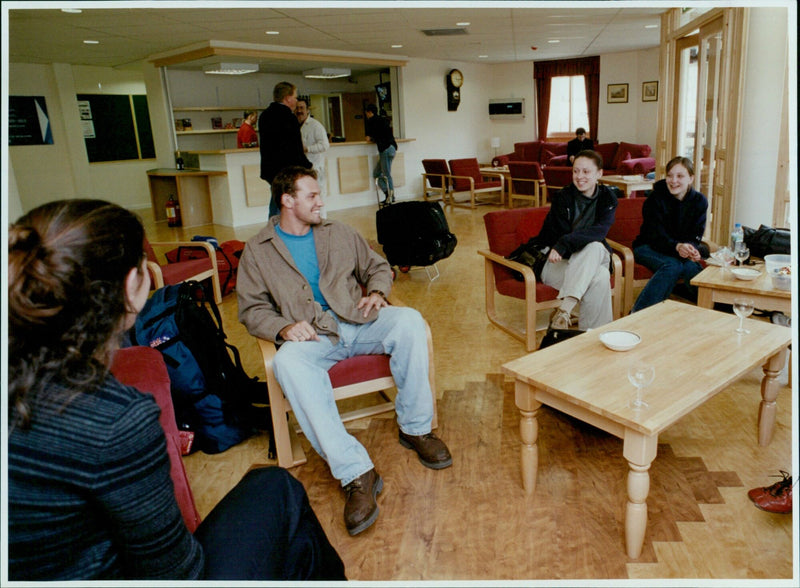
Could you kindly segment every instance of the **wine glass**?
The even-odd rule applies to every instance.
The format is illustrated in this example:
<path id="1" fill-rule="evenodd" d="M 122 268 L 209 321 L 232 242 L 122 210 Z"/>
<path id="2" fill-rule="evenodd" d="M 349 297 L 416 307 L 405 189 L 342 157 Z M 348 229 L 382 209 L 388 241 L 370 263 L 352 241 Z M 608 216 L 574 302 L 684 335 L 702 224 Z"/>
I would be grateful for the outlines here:
<path id="1" fill-rule="evenodd" d="M 637 389 L 635 396 L 631 398 L 630 407 L 638 410 L 646 408 L 649 406 L 642 398 L 642 389 L 653 382 L 655 374 L 655 368 L 652 364 L 642 363 L 633 363 L 628 370 L 628 379 Z"/>
<path id="2" fill-rule="evenodd" d="M 733 309 L 735 314 L 740 318 L 740 322 L 739 326 L 736 330 L 737 333 L 744 334 L 748 334 L 751 332 L 743 327 L 743 319 L 751 315 L 754 309 L 754 302 L 752 299 L 744 298 L 735 298 L 733 302 Z"/>
<path id="3" fill-rule="evenodd" d="M 748 259 L 750 255 L 750 251 L 743 242 L 737 242 L 737 246 L 735 252 L 735 256 L 740 265 L 744 265 L 744 262 Z"/>

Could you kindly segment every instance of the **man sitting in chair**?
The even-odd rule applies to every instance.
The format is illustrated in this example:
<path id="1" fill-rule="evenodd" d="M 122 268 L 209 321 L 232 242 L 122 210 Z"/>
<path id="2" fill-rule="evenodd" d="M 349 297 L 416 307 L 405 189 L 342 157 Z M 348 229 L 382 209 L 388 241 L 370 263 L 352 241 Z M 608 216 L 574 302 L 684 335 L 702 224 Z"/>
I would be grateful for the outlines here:
<path id="1" fill-rule="evenodd" d="M 366 450 L 345 428 L 340 419 L 327 371 L 337 362 L 356 355 L 389 353 L 391 370 L 399 391 L 395 403 L 401 445 L 416 451 L 423 465 L 438 470 L 453 464 L 447 446 L 430 431 L 434 408 L 429 380 L 427 337 L 423 318 L 415 309 L 387 305 L 386 299 L 392 284 L 391 268 L 351 226 L 321 219 L 322 202 L 315 171 L 293 166 L 281 171 L 272 182 L 273 192 L 279 199 L 280 215 L 269 219 L 267 226 L 247 242 L 240 261 L 237 284 L 239 318 L 252 335 L 280 344 L 273 363 L 276 377 L 310 443 L 328 465 L 345 490 L 344 522 L 351 536 L 361 532 L 374 523 L 378 515 L 376 497 L 384 485 Z"/>

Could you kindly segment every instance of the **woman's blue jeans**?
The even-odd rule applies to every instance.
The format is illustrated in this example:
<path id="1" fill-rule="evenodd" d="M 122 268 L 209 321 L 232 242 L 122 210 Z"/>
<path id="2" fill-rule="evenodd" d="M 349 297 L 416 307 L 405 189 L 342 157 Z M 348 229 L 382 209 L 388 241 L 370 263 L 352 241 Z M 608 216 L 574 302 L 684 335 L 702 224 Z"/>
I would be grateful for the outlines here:
<path id="1" fill-rule="evenodd" d="M 390 146 L 379 154 L 379 158 L 373 171 L 373 178 L 378 178 L 378 183 L 380 188 L 386 197 L 393 196 L 393 180 L 391 174 L 391 169 L 393 160 L 396 154 L 396 150 L 394 146 Z"/>
<path id="2" fill-rule="evenodd" d="M 686 288 L 696 296 L 696 290 L 689 285 L 690 280 L 702 270 L 702 266 L 697 262 L 688 259 L 667 255 L 656 251 L 648 245 L 642 245 L 634 249 L 634 255 L 635 261 L 653 271 L 653 275 L 639 295 L 632 309 L 632 313 L 658 303 L 669 298 L 679 280 L 683 279 Z"/>
<path id="3" fill-rule="evenodd" d="M 398 426 L 406 434 L 416 436 L 430 433 L 433 415 L 433 402 L 429 379 L 427 335 L 423 318 L 417 310 L 407 307 L 388 306 L 380 309 L 377 320 L 364 324 L 353 324 L 340 320 L 330 311 L 338 323 L 339 342 L 334 343 L 328 336 L 320 336 L 319 341 L 286 342 L 281 345 L 274 359 L 275 376 L 290 404 L 301 428 L 315 450 L 328 464 L 334 477 L 345 486 L 374 467 L 366 449 L 347 431 L 340 418 L 327 370 L 341 360 L 357 355 L 374 354 L 389 354 L 391 371 L 398 391 L 395 403 Z"/>

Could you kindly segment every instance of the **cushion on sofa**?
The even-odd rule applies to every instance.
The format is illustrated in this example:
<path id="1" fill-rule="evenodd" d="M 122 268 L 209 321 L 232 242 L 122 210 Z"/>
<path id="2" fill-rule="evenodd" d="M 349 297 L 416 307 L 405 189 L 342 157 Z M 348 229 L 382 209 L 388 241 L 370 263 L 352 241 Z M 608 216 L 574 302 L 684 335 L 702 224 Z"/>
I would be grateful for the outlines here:
<path id="1" fill-rule="evenodd" d="M 514 149 L 517 161 L 526 161 L 539 162 L 541 153 L 542 141 L 531 141 L 529 142 L 520 142 L 514 144 Z"/>
<path id="2" fill-rule="evenodd" d="M 617 168 L 621 162 L 627 159 L 636 159 L 650 156 L 652 150 L 650 146 L 645 144 L 636 144 L 624 142 L 620 142 L 618 149 L 613 162 L 613 170 Z M 625 157 L 626 153 L 630 156 Z"/>
<path id="3" fill-rule="evenodd" d="M 603 160 L 603 170 L 609 170 L 616 169 L 616 166 L 612 166 L 614 159 L 619 147 L 619 143 L 615 142 L 609 142 L 611 143 L 596 144 L 594 150 L 602 156 Z"/>

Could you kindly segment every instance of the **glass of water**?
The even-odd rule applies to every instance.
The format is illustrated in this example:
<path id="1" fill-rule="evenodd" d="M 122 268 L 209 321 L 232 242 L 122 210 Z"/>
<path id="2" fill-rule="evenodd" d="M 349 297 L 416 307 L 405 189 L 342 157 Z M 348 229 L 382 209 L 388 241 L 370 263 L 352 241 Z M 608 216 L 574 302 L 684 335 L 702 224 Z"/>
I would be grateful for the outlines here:
<path id="1" fill-rule="evenodd" d="M 747 298 L 735 298 L 733 302 L 733 309 L 735 314 L 740 318 L 740 322 L 739 326 L 736 330 L 737 333 L 744 334 L 748 334 L 751 332 L 743 327 L 743 322 L 744 318 L 749 317 L 752 313 L 754 309 L 754 300 Z"/>
<path id="2" fill-rule="evenodd" d="M 655 368 L 652 364 L 642 363 L 633 363 L 628 370 L 628 379 L 636 388 L 636 394 L 631 398 L 630 407 L 639 410 L 646 408 L 650 405 L 642 399 L 643 389 L 653 382 L 655 374 Z"/>

